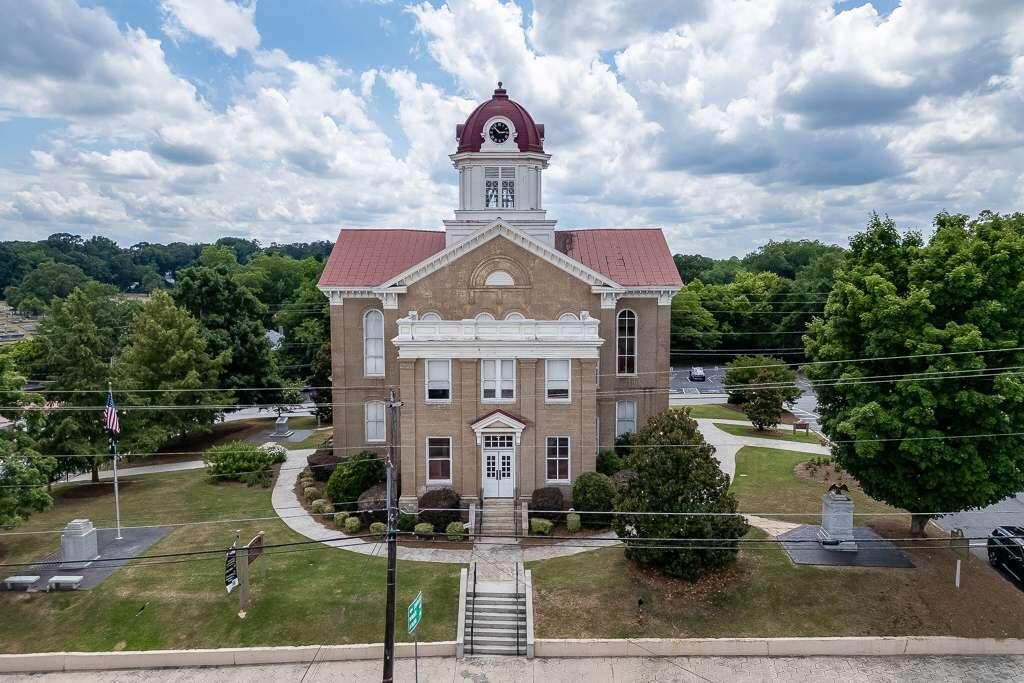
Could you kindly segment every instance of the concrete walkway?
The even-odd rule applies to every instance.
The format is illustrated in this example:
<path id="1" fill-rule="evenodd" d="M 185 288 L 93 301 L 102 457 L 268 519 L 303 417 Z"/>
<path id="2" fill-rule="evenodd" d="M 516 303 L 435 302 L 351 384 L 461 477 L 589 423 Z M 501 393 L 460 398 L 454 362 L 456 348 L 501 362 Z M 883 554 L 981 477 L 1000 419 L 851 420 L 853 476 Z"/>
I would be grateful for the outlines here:
<path id="1" fill-rule="evenodd" d="M 959 656 L 937 657 L 913 656 L 837 657 L 659 657 L 526 658 L 493 656 L 475 656 L 459 660 L 451 657 L 419 658 L 419 680 L 448 682 L 473 681 L 533 682 L 540 681 L 621 682 L 630 681 L 800 681 L 808 683 L 841 681 L 1018 681 L 1024 666 L 1024 656 Z M 65 681 L 73 683 L 100 681 L 144 681 L 158 683 L 203 680 L 255 683 L 279 683 L 283 681 L 368 681 L 381 679 L 381 662 L 377 660 L 358 660 L 245 666 L 24 674 L 0 677 L 3 681 Z M 413 681 L 414 662 L 409 658 L 397 658 L 395 662 L 395 681 Z"/>
<path id="2" fill-rule="evenodd" d="M 118 478 L 147 474 L 184 471 L 204 468 L 205 464 L 203 460 L 193 460 L 155 465 L 132 467 L 118 467 Z M 84 473 L 68 479 L 70 482 L 91 481 L 91 473 Z M 99 472 L 99 476 L 101 480 L 113 479 L 113 469 L 106 469 Z"/>
<path id="3" fill-rule="evenodd" d="M 499 539 L 486 539 L 465 549 L 420 548 L 398 547 L 399 560 L 464 564 L 476 561 L 482 566 L 491 567 L 496 579 L 515 571 L 515 562 L 527 562 L 572 555 L 597 548 L 612 546 L 619 543 L 613 532 L 558 544 L 524 548 L 517 544 L 502 544 Z M 273 507 L 284 523 L 297 533 L 330 546 L 365 555 L 387 556 L 385 543 L 347 537 L 342 532 L 326 527 L 305 511 L 294 491 L 296 481 L 313 449 L 290 451 L 287 460 L 280 471 L 272 493 Z"/>
<path id="4" fill-rule="evenodd" d="M 715 447 L 716 451 L 715 456 L 719 461 L 721 469 L 732 478 L 735 477 L 735 460 L 737 452 L 744 446 L 755 446 L 806 453 L 825 456 L 830 455 L 830 449 L 820 445 L 776 439 L 771 439 L 732 435 L 714 426 L 715 422 L 722 423 L 752 426 L 750 422 L 741 420 L 721 419 L 710 419 L 698 418 L 696 422 L 707 443 Z"/>

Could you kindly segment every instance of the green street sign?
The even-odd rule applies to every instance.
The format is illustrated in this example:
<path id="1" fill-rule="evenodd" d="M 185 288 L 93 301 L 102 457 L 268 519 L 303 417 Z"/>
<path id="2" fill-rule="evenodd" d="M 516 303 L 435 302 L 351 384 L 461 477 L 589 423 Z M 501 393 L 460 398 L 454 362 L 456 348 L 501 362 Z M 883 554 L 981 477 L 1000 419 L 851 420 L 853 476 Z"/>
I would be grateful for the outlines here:
<path id="1" fill-rule="evenodd" d="M 411 633 L 415 631 L 422 618 L 422 592 L 419 592 L 413 601 L 409 604 L 407 614 L 407 620 L 408 632 Z"/>

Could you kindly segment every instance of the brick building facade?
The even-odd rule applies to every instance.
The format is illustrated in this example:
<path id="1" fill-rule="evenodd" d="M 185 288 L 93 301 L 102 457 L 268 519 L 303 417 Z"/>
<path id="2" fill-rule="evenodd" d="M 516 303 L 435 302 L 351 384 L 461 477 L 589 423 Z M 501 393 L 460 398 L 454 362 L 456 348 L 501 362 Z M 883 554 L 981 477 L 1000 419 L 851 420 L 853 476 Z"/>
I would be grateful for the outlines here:
<path id="1" fill-rule="evenodd" d="M 492 99 L 480 105 L 457 130 L 458 149 L 451 157 L 460 177 L 460 206 L 443 231 L 342 229 L 318 286 L 330 300 L 335 447 L 340 455 L 367 449 L 383 451 L 391 435 L 399 448 L 402 505 L 412 507 L 427 488 L 450 485 L 467 501 L 497 498 L 527 500 L 536 487 L 560 486 L 568 497 L 577 474 L 595 469 L 597 451 L 668 405 L 670 301 L 682 284 L 660 229 L 557 230 L 541 205 L 541 175 L 551 157 L 543 151 L 544 129 L 499 86 Z M 399 434 L 389 435 L 384 400 L 392 389 L 402 401 Z"/>

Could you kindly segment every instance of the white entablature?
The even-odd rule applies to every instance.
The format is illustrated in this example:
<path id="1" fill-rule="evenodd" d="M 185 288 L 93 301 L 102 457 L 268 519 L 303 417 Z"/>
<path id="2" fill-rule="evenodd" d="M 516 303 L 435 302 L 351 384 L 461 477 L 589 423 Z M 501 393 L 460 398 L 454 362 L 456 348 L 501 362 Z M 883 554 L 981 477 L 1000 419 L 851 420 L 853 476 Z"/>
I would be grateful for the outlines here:
<path id="1" fill-rule="evenodd" d="M 422 320 L 412 315 L 397 320 L 398 335 L 391 340 L 398 349 L 400 358 L 597 358 L 599 347 L 604 343 L 598 333 L 599 321 L 584 312 L 580 319 L 572 320 L 480 320 L 476 319 L 456 320 Z"/>

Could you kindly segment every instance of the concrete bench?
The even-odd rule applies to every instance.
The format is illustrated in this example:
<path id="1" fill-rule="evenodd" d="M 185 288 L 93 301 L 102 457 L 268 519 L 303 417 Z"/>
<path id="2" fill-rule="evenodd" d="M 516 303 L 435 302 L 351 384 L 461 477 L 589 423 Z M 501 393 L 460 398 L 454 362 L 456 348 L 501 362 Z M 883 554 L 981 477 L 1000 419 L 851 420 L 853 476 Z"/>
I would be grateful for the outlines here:
<path id="1" fill-rule="evenodd" d="M 48 591 L 61 590 L 74 590 L 78 589 L 84 577 L 80 575 L 58 575 L 50 578 L 48 582 Z"/>
<path id="2" fill-rule="evenodd" d="M 27 590 L 41 578 L 37 575 L 19 575 L 7 577 L 3 582 L 3 589 L 8 591 L 19 590 Z"/>

